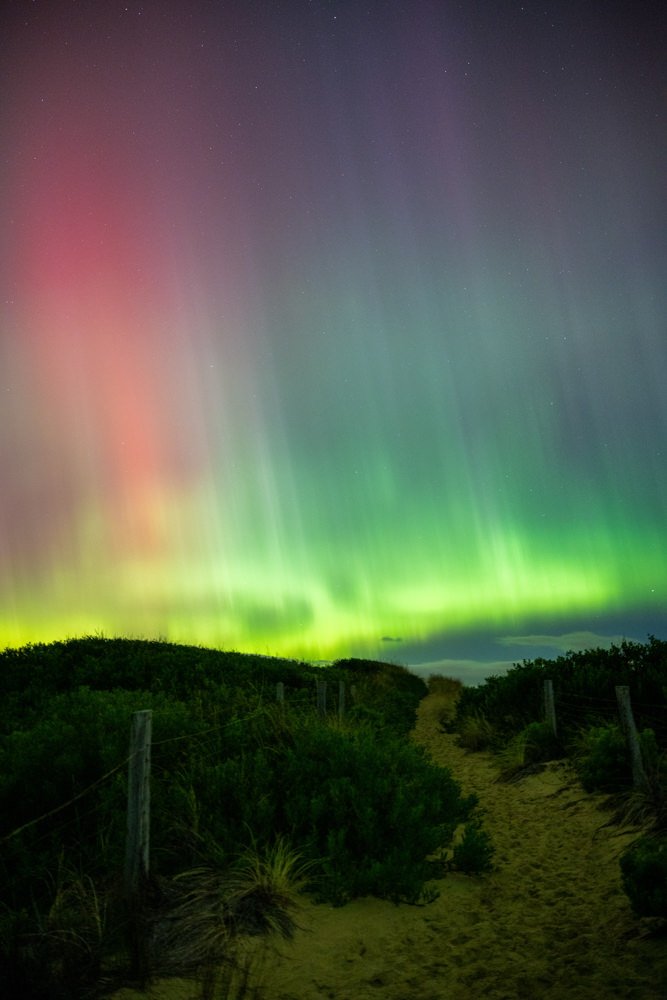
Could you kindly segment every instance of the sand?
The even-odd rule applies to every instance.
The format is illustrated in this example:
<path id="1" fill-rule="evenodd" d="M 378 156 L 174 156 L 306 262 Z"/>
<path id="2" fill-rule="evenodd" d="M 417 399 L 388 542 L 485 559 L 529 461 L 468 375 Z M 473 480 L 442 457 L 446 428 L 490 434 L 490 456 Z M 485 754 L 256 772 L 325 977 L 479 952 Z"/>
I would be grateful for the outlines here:
<path id="1" fill-rule="evenodd" d="M 470 877 L 452 873 L 435 883 L 441 894 L 434 902 L 421 906 L 400 905 L 369 898 L 337 908 L 305 901 L 298 918 L 301 927 L 293 941 L 267 947 L 261 997 L 265 1000 L 475 1000 L 482 997 L 491 1000 L 606 1000 L 612 998 L 663 1000 L 667 997 L 667 937 L 648 933 L 648 925 L 634 917 L 621 887 L 618 857 L 638 832 L 609 825 L 603 796 L 585 794 L 566 762 L 553 762 L 540 772 L 510 783 L 500 783 L 491 755 L 462 751 L 453 736 L 441 732 L 437 716 L 442 703 L 436 694 L 422 701 L 413 738 L 427 748 L 434 761 L 451 769 L 464 791 L 478 794 L 486 826 L 494 840 L 496 870 L 488 875 Z M 157 984 L 152 996 L 172 1000 L 195 996 L 186 984 Z M 116 1000 L 129 1000 L 132 991 L 121 991 Z"/>

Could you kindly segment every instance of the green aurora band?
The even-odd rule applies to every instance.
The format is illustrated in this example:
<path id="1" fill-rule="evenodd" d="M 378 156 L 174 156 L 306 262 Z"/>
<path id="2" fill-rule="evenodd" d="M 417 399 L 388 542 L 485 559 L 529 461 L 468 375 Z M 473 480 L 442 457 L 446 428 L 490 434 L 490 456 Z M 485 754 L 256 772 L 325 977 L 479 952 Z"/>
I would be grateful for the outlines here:
<path id="1" fill-rule="evenodd" d="M 302 17 L 264 9 L 253 22 L 216 4 L 186 20 L 171 6 L 136 16 L 54 14 L 12 22 L 5 66 L 4 147 L 12 150 L 1 208 L 12 242 L 3 249 L 2 393 L 0 399 L 0 647 L 101 631 L 321 660 L 407 648 L 413 663 L 445 655 L 448 633 L 561 629 L 598 617 L 663 622 L 667 595 L 667 438 L 664 249 L 659 219 L 665 140 L 650 74 L 632 75 L 624 47 L 593 46 L 596 13 L 578 37 L 564 14 L 549 33 L 528 13 L 521 30 L 498 14 L 442 13 L 448 5 L 425 4 L 423 19 L 370 4 L 343 10 L 335 25 L 318 2 Z M 559 68 L 569 38 L 568 72 Z"/>

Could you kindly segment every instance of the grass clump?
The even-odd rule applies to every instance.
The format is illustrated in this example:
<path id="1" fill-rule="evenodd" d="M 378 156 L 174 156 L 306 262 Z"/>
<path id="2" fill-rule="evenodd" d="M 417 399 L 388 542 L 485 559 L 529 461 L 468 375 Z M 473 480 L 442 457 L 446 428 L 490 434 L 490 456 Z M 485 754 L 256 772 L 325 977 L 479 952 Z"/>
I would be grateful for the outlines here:
<path id="1" fill-rule="evenodd" d="M 457 725 L 458 739 L 459 745 L 466 749 L 477 751 L 493 749 L 497 742 L 497 734 L 495 729 L 483 713 L 475 711 L 465 716 Z"/>
<path id="2" fill-rule="evenodd" d="M 239 938 L 275 935 L 291 939 L 296 927 L 295 914 L 299 906 L 299 894 L 309 879 L 309 866 L 284 838 L 278 838 L 266 852 L 254 847 L 245 852 L 229 870 L 207 868 L 193 869 L 164 882 L 151 918 L 154 927 L 153 964 L 174 976 L 223 966 L 234 951 L 233 943 Z"/>
<path id="3" fill-rule="evenodd" d="M 35 899 L 27 900 L 22 908 L 11 909 L 3 904 L 0 910 L 0 980 L 8 997 L 28 997 L 34 1000 L 65 1000 L 86 992 L 100 977 L 104 955 L 111 940 L 117 940 L 113 923 L 113 894 L 100 890 L 89 876 L 80 874 L 66 864 L 61 855 L 54 878 L 48 877 L 40 888 L 40 906 Z"/>
<path id="4" fill-rule="evenodd" d="M 299 907 L 299 894 L 312 880 L 313 862 L 305 862 L 300 853 L 292 848 L 288 840 L 281 836 L 263 854 L 254 848 L 244 853 L 238 864 L 233 867 L 226 879 L 226 903 L 227 921 L 235 932 L 246 934 L 277 934 L 284 938 L 292 938 L 296 925 L 293 914 Z"/>
<path id="5" fill-rule="evenodd" d="M 483 827 L 479 817 L 475 817 L 465 825 L 460 841 L 454 846 L 450 863 L 450 867 L 465 874 L 479 874 L 493 870 L 493 859 L 494 849 L 490 837 Z"/>
<path id="6" fill-rule="evenodd" d="M 502 780 L 509 780 L 536 765 L 558 758 L 563 755 L 563 750 L 549 723 L 543 722 L 534 722 L 527 726 L 504 746 L 498 750 L 496 758 Z"/>

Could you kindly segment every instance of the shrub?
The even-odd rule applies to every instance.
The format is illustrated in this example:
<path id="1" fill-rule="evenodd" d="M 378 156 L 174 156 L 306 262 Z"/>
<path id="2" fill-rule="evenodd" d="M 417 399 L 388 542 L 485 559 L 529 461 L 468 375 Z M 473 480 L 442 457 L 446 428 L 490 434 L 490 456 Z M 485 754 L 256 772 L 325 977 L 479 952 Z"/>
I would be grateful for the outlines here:
<path id="1" fill-rule="evenodd" d="M 667 917 L 667 836 L 644 836 L 629 847 L 620 858 L 623 887 L 630 900 L 634 913 L 641 917 Z"/>
<path id="2" fill-rule="evenodd" d="M 492 859 L 494 852 L 490 837 L 482 827 L 480 819 L 475 817 L 465 825 L 464 831 L 460 842 L 454 847 L 450 867 L 466 874 L 476 874 L 491 871 L 493 868 Z"/>
<path id="3" fill-rule="evenodd" d="M 537 662 L 516 666 L 505 675 L 488 677 L 483 684 L 475 687 L 464 687 L 457 702 L 457 728 L 464 726 L 469 719 L 481 716 L 492 726 L 496 737 L 506 742 L 532 721 L 540 717 L 542 710 L 542 666 Z"/>
<path id="4" fill-rule="evenodd" d="M 589 792 L 596 791 L 613 792 L 631 785 L 631 769 L 625 739 L 618 725 L 612 724 L 603 726 L 594 726 L 582 732 L 574 743 L 574 765 L 585 790 Z"/>
<path id="5" fill-rule="evenodd" d="M 570 731 L 581 719 L 587 703 L 592 709 L 603 702 L 616 703 L 615 686 L 627 684 L 637 705 L 651 706 L 651 714 L 664 709 L 667 704 L 667 686 L 665 682 L 665 670 L 667 666 L 667 642 L 650 637 L 646 644 L 622 641 L 621 645 L 568 653 L 553 660 L 538 659 L 514 665 L 505 675 L 488 677 L 483 684 L 473 687 L 464 687 L 457 703 L 457 725 L 473 713 L 482 713 L 505 742 L 542 714 L 543 683 L 546 678 L 553 679 L 556 698 L 577 706 L 577 711 L 559 720 L 559 727 L 567 740 L 574 734 Z M 650 720 L 644 719 L 640 708 L 635 715 L 640 729 Z M 663 747 L 667 729 L 662 728 L 657 737 Z"/>
<path id="6" fill-rule="evenodd" d="M 448 845 L 458 824 L 469 818 L 476 800 L 462 797 L 459 786 L 447 771 L 432 764 L 423 751 L 403 739 L 365 725 L 358 728 L 325 725 L 313 717 L 304 716 L 290 727 L 288 718 L 270 745 L 242 745 L 228 749 L 221 760 L 210 753 L 194 754 L 170 785 L 174 812 L 163 811 L 161 868 L 173 871 L 187 848 L 189 864 L 223 866 L 249 834 L 263 851 L 268 848 L 276 836 L 283 836 L 312 864 L 316 888 L 321 898 L 338 903 L 359 895 L 373 894 L 394 899 L 418 899 L 429 875 L 426 858 L 437 849 Z"/>
<path id="7" fill-rule="evenodd" d="M 545 722 L 532 722 L 522 732 L 524 740 L 524 760 L 526 765 L 553 760 L 563 755 L 563 750 L 549 723 Z"/>
<path id="8" fill-rule="evenodd" d="M 620 727 L 614 724 L 592 727 L 580 733 L 572 744 L 574 765 L 584 788 L 588 791 L 599 791 L 611 793 L 627 790 L 632 787 L 632 768 L 625 738 Z M 641 754 L 656 807 L 661 797 L 663 762 L 653 729 L 644 729 L 638 735 Z"/>
<path id="9" fill-rule="evenodd" d="M 427 856 L 450 843 L 457 825 L 469 818 L 476 803 L 474 797 L 465 798 L 449 772 L 431 763 L 422 750 L 398 738 L 383 738 L 365 729 L 348 735 L 322 726 L 305 726 L 295 734 L 295 744 L 279 772 L 284 804 L 283 822 L 295 846 L 317 863 L 319 895 L 337 904 L 355 896 L 373 894 L 384 898 L 418 900 L 429 874 Z"/>
<path id="10" fill-rule="evenodd" d="M 327 671 L 332 680 L 343 680 L 356 688 L 357 702 L 351 711 L 356 718 L 368 708 L 371 712 L 363 721 L 377 724 L 379 728 L 390 728 L 395 732 L 406 736 L 414 726 L 415 713 L 420 701 L 428 692 L 425 682 L 406 668 L 399 665 L 351 658 L 337 661 Z"/>

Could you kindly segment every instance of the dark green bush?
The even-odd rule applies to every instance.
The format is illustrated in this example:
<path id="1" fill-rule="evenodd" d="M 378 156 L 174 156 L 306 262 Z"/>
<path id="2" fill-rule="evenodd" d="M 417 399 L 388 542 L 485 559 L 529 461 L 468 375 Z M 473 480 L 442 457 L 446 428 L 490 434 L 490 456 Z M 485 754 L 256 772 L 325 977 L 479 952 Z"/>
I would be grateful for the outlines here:
<path id="1" fill-rule="evenodd" d="M 563 755 L 563 749 L 550 724 L 545 722 L 532 722 L 522 730 L 522 736 L 524 743 L 524 761 L 526 765 L 553 760 Z"/>
<path id="2" fill-rule="evenodd" d="M 476 874 L 491 871 L 493 867 L 492 860 L 494 851 L 490 837 L 483 827 L 480 819 L 476 817 L 466 823 L 461 841 L 454 847 L 451 862 L 451 867 L 466 874 Z"/>
<path id="3" fill-rule="evenodd" d="M 649 718 L 642 718 L 643 706 L 649 706 L 650 716 L 667 708 L 667 687 L 665 680 L 667 665 L 667 643 L 651 636 L 646 643 L 624 641 L 617 645 L 568 653 L 553 660 L 539 658 L 514 665 L 505 675 L 488 677 L 483 684 L 475 687 L 464 687 L 458 700 L 455 724 L 459 730 L 469 716 L 483 715 L 503 742 L 507 742 L 531 722 L 543 717 L 543 681 L 548 678 L 553 681 L 557 707 L 567 702 L 573 714 L 571 720 L 559 711 L 559 729 L 566 744 L 583 722 L 587 707 L 593 712 L 603 706 L 616 706 L 615 686 L 624 685 L 630 688 L 638 728 L 644 728 L 651 723 Z M 659 746 L 667 746 L 667 725 L 658 734 Z"/>
<path id="4" fill-rule="evenodd" d="M 597 791 L 612 793 L 630 788 L 633 782 L 631 762 L 625 738 L 620 726 L 613 724 L 602 726 L 594 726 L 580 734 L 573 745 L 574 753 L 574 764 L 583 786 L 588 792 Z M 656 784 L 660 782 L 660 754 L 653 729 L 644 729 L 638 735 L 640 749 L 645 769 L 650 781 Z"/>
<path id="5" fill-rule="evenodd" d="M 667 836 L 644 836 L 629 847 L 621 857 L 620 863 L 623 887 L 630 900 L 634 913 L 641 917 L 660 917 L 667 918 Z"/>
<path id="6" fill-rule="evenodd" d="M 475 804 L 474 797 L 464 798 L 449 772 L 431 763 L 420 749 L 397 738 L 383 738 L 363 729 L 347 735 L 322 726 L 305 726 L 295 734 L 294 748 L 288 752 L 280 778 L 284 796 L 284 822 L 294 844 L 314 859 L 326 859 L 321 869 L 320 895 L 337 903 L 355 896 L 372 894 L 393 899 L 418 899 L 428 875 L 427 856 L 450 843 L 456 826 L 469 817 Z"/>
<path id="7" fill-rule="evenodd" d="M 173 842 L 183 847 L 189 836 L 182 826 L 184 811 L 196 818 L 197 842 L 192 845 L 204 862 L 232 853 L 249 833 L 258 844 L 269 844 L 277 834 L 287 837 L 294 848 L 312 861 L 320 897 L 339 903 L 354 896 L 372 894 L 392 898 L 418 898 L 429 875 L 426 856 L 449 843 L 456 825 L 470 815 L 475 799 L 461 797 L 459 787 L 448 772 L 432 764 L 420 750 L 400 738 L 379 734 L 365 727 L 352 731 L 329 727 L 311 718 L 304 719 L 271 748 L 248 749 L 215 764 L 205 757 L 195 763 L 178 781 L 183 803 L 173 823 Z"/>
<path id="8" fill-rule="evenodd" d="M 356 689 L 356 703 L 352 708 L 352 718 L 364 717 L 365 721 L 370 721 L 378 727 L 387 727 L 398 733 L 406 734 L 412 729 L 415 719 L 415 712 L 420 701 L 427 693 L 427 686 L 423 680 L 401 665 L 352 658 L 335 662 L 328 672 L 333 679 L 341 679 Z"/>
<path id="9" fill-rule="evenodd" d="M 619 725 L 613 724 L 602 726 L 595 726 L 583 732 L 577 740 L 574 758 L 574 765 L 584 789 L 590 792 L 594 791 L 613 792 L 629 786 L 632 780 L 631 768 L 625 739 Z"/>
<path id="10" fill-rule="evenodd" d="M 506 675 L 488 677 L 481 686 L 463 688 L 456 704 L 455 728 L 459 731 L 463 730 L 468 719 L 483 718 L 493 730 L 496 739 L 506 742 L 527 725 L 542 716 L 542 687 L 543 673 L 541 661 L 514 666 Z"/>

